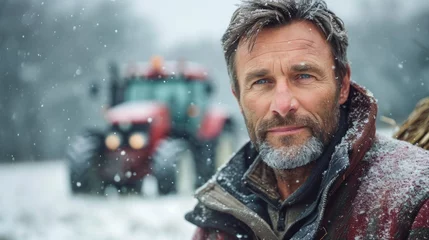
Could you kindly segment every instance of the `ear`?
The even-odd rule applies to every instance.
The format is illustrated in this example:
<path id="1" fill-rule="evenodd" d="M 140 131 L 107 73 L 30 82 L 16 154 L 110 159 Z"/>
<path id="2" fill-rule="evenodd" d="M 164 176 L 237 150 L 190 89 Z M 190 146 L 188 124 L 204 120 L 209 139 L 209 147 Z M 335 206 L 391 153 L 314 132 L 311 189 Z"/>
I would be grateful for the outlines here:
<path id="1" fill-rule="evenodd" d="M 339 99 L 339 103 L 340 105 L 345 103 L 347 101 L 349 94 L 350 88 L 351 70 L 349 65 L 347 65 L 347 70 L 342 82 L 340 92 Z"/>
<path id="2" fill-rule="evenodd" d="M 239 103 L 239 99 L 237 94 L 233 86 L 231 84 L 230 88 L 231 86 L 231 91 L 234 96 Z"/>
<path id="3" fill-rule="evenodd" d="M 232 85 L 231 86 L 231 91 L 237 101 L 238 104 L 240 108 L 241 113 L 243 113 L 243 112 L 240 102 L 239 95 L 236 91 Z"/>

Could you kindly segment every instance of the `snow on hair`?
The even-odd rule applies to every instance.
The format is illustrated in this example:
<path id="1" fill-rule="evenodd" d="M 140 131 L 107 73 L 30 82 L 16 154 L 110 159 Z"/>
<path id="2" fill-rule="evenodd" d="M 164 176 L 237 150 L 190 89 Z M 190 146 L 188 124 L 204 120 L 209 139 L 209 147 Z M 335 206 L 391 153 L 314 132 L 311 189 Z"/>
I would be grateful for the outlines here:
<path id="1" fill-rule="evenodd" d="M 317 25 L 324 34 L 331 47 L 332 52 L 334 57 L 336 76 L 341 82 L 347 71 L 347 66 L 348 62 L 347 57 L 348 38 L 343 21 L 327 8 L 326 3 L 322 0 L 243 0 L 234 13 L 227 29 L 222 38 L 222 44 L 229 74 L 232 86 L 237 93 L 239 92 L 235 69 L 235 53 L 240 40 L 249 41 L 249 47 L 251 51 L 257 36 L 261 29 L 268 27 L 274 27 L 283 26 L 298 20 L 307 20 Z"/>

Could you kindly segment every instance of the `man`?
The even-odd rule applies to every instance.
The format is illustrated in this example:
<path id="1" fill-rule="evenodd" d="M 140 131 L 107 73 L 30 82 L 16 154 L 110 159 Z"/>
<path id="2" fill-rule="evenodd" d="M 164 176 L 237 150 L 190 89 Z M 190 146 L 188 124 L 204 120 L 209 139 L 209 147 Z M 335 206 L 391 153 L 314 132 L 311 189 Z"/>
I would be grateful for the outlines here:
<path id="1" fill-rule="evenodd" d="M 212 179 L 196 192 L 196 196 L 199 202 L 193 211 L 186 215 L 186 219 L 198 226 L 193 239 L 367 239 L 429 239 L 429 152 L 406 143 L 375 135 L 376 102 L 371 93 L 350 80 L 351 73 L 346 54 L 348 39 L 343 23 L 326 5 L 322 0 L 248 0 L 239 5 L 222 40 L 233 92 L 237 100 L 246 123 L 250 140 Z"/>

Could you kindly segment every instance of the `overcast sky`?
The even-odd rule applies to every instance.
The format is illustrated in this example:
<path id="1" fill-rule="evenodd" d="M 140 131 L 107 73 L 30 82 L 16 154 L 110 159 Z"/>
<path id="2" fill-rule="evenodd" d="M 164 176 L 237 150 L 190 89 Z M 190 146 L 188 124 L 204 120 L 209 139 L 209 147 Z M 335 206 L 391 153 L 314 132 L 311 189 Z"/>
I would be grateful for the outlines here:
<path id="1" fill-rule="evenodd" d="M 229 22 L 231 16 L 236 8 L 236 4 L 240 2 L 239 0 L 218 0 L 214 1 L 208 0 L 163 0 L 157 1 L 147 0 L 137 1 L 137 10 L 142 12 L 155 26 L 156 31 L 162 42 L 168 47 L 172 46 L 176 42 L 187 41 L 203 37 L 220 39 Z M 342 4 L 342 12 L 348 12 L 347 5 Z M 333 0 L 330 2 L 342 2 L 338 0 Z"/>
<path id="2" fill-rule="evenodd" d="M 150 0 L 136 0 L 136 11 L 142 12 L 155 26 L 157 33 L 165 47 L 169 47 L 178 42 L 193 40 L 203 37 L 208 38 L 220 39 L 228 23 L 233 12 L 236 8 L 236 4 L 240 2 L 239 0 L 160 0 L 156 1 Z M 355 20 L 366 16 L 365 11 L 358 11 L 358 4 L 363 0 L 327 0 L 328 7 L 330 8 L 346 22 Z M 421 8 L 423 3 L 428 8 L 428 0 L 410 0 L 408 1 L 400 1 L 398 8 L 399 14 L 391 14 L 395 18 L 401 18 L 411 13 L 416 9 Z M 383 13 L 383 4 L 390 1 L 370 1 L 368 11 Z"/>

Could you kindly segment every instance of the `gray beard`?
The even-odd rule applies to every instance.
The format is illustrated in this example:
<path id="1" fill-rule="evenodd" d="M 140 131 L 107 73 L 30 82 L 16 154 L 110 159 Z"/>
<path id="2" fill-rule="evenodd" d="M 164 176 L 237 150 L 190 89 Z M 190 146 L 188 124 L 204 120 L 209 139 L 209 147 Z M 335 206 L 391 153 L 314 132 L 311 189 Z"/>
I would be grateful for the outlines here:
<path id="1" fill-rule="evenodd" d="M 320 140 L 313 136 L 306 142 L 302 145 L 298 146 L 283 146 L 279 148 L 274 148 L 266 141 L 262 142 L 259 146 L 259 152 L 264 162 L 270 167 L 274 169 L 281 170 L 294 169 L 306 165 L 320 157 L 323 151 L 323 144 Z"/>

